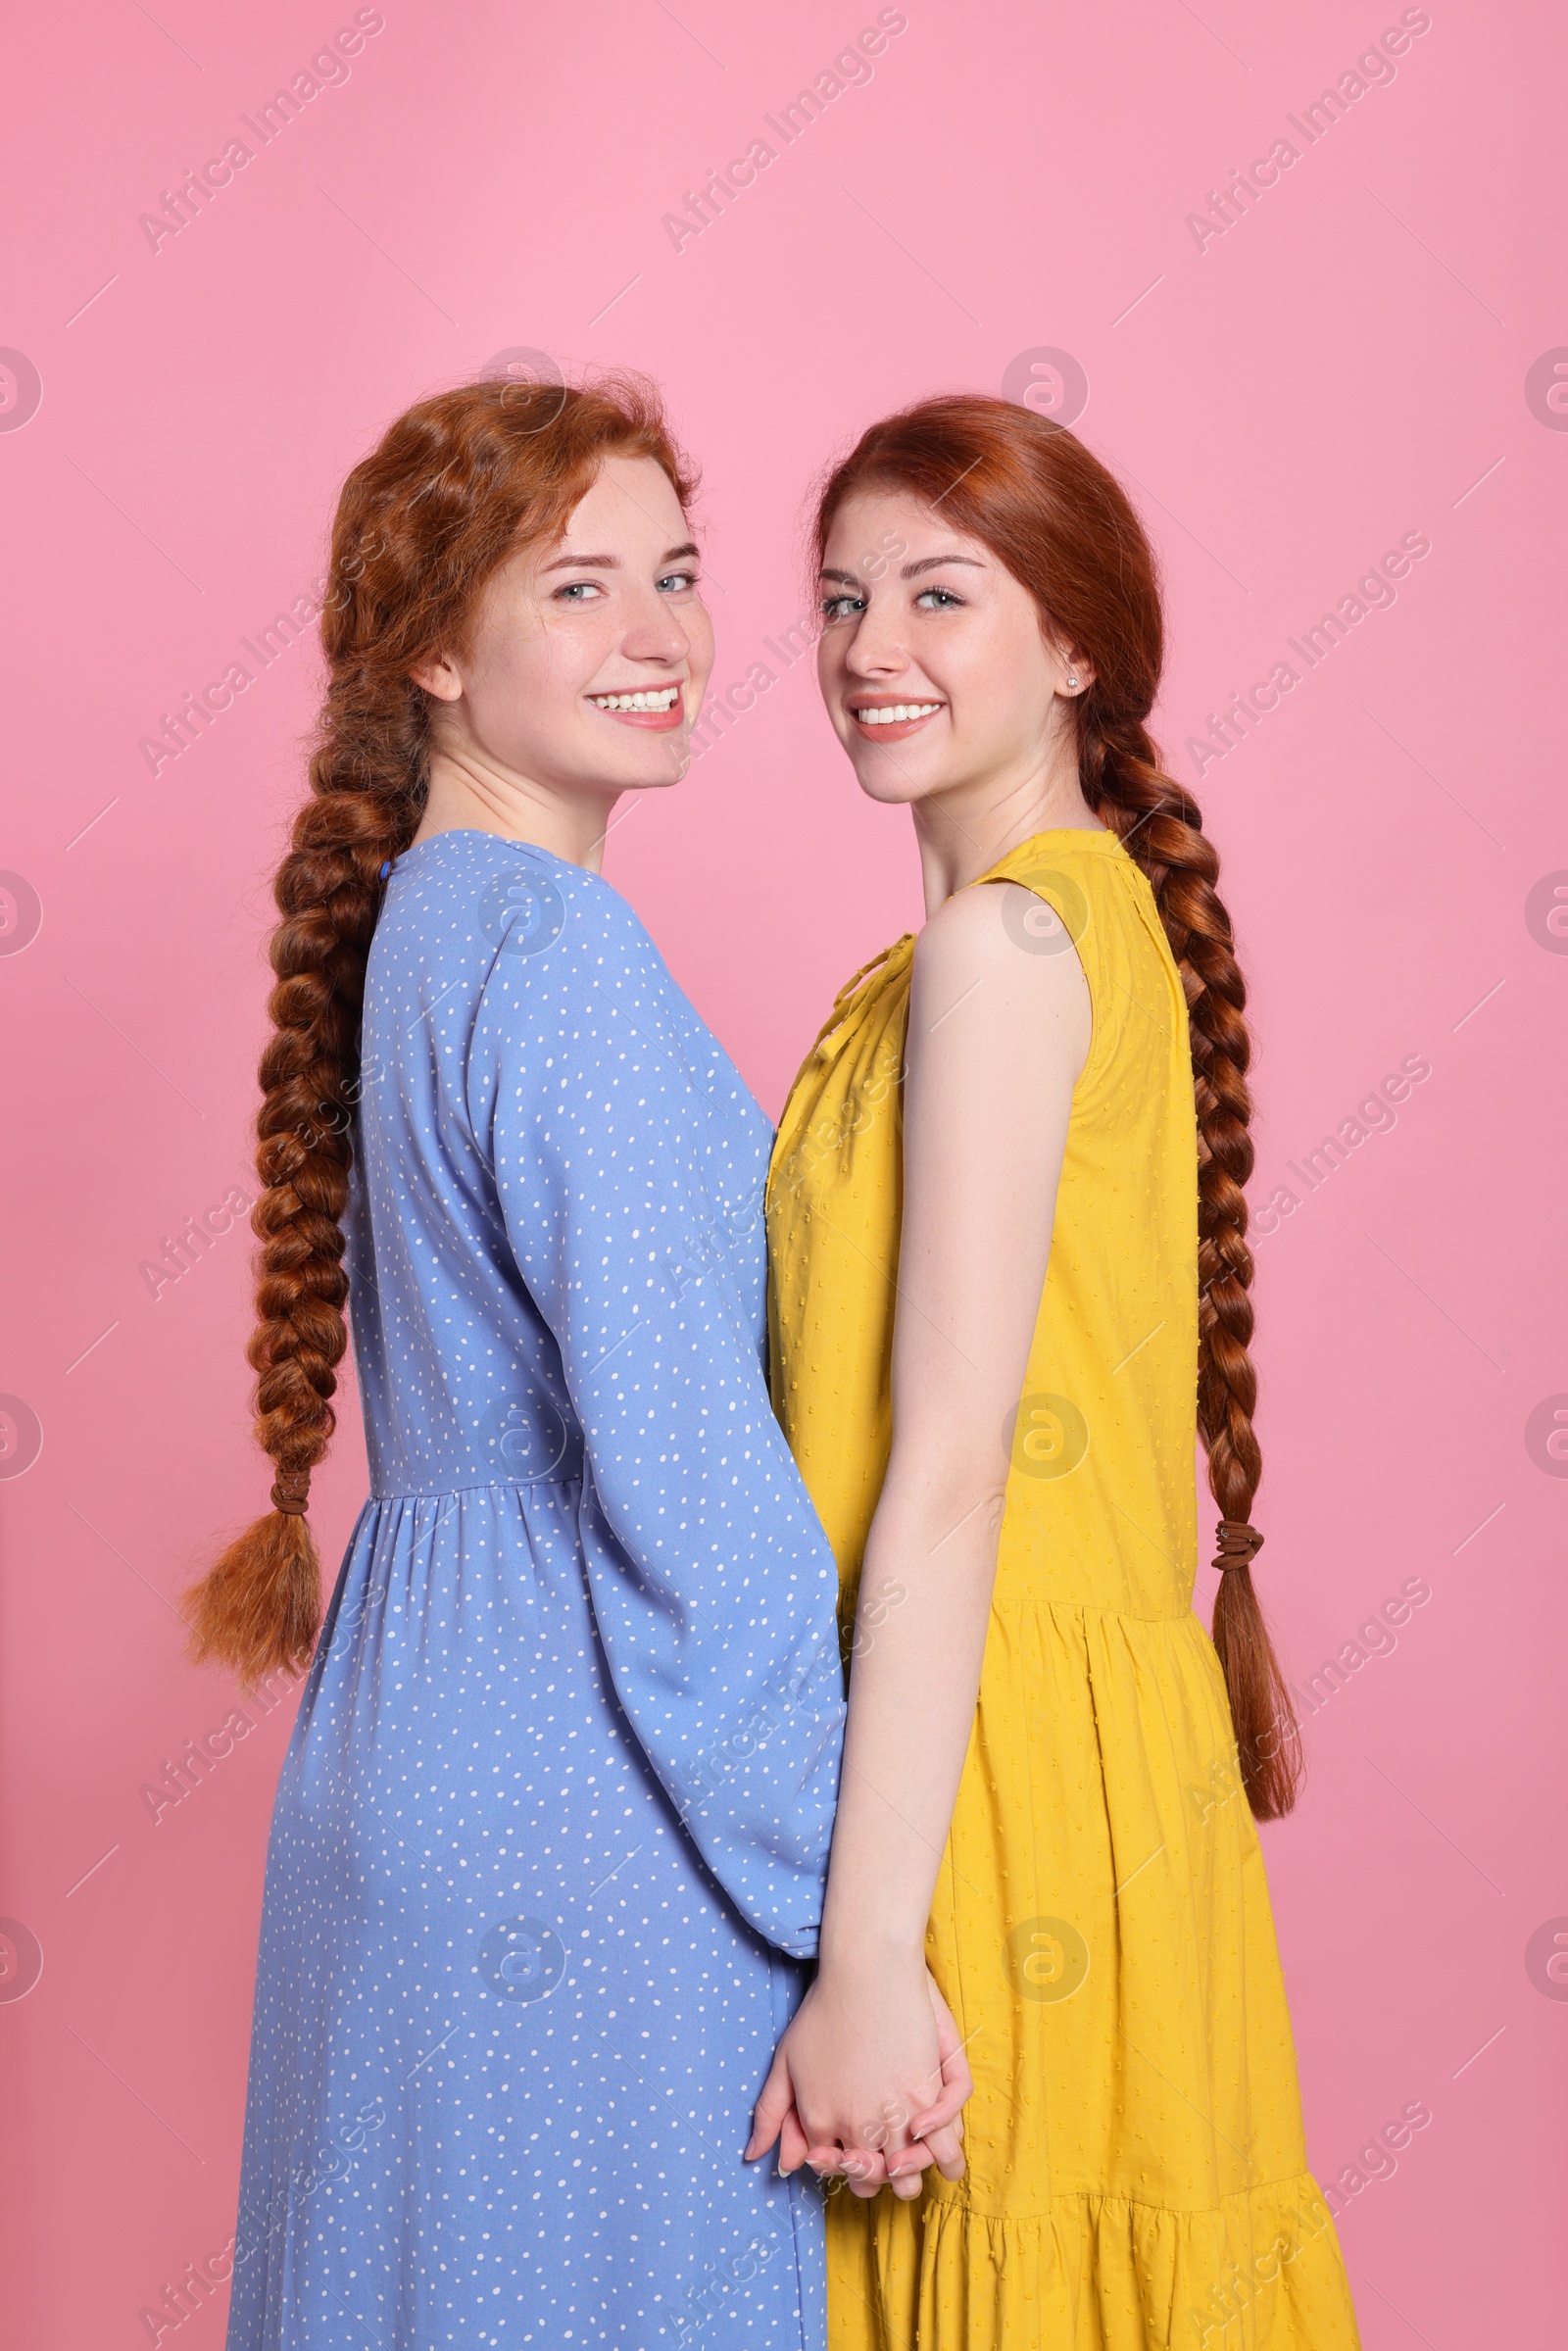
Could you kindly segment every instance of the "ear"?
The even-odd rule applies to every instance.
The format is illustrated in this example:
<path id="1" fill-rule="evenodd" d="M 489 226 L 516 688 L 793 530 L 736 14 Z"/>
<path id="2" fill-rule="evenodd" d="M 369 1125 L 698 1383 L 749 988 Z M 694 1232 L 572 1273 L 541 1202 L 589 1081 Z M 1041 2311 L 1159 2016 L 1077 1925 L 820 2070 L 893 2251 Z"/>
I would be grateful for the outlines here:
<path id="1" fill-rule="evenodd" d="M 454 702 L 461 698 L 464 690 L 462 680 L 449 659 L 443 658 L 412 668 L 409 673 L 411 681 L 434 698 L 446 702 Z"/>
<path id="2" fill-rule="evenodd" d="M 1085 693 L 1095 683 L 1093 666 L 1082 654 L 1043 620 L 1042 631 L 1047 649 L 1056 672 L 1054 691 L 1064 699 L 1073 699 Z"/>
<path id="3" fill-rule="evenodd" d="M 1084 656 L 1068 645 L 1058 645 L 1052 648 L 1060 668 L 1055 691 L 1065 699 L 1074 699 L 1086 693 L 1095 682 L 1093 668 Z"/>

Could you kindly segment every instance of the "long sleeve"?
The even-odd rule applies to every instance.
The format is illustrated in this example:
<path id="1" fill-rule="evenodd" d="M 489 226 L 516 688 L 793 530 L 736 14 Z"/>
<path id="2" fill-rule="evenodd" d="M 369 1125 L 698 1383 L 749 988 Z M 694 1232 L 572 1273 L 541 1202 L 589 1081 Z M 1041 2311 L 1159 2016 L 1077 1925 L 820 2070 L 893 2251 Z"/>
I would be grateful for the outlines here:
<path id="1" fill-rule="evenodd" d="M 509 1238 L 524 1284 L 560 1347 L 565 1387 L 585 1437 L 583 1542 L 600 1639 L 620 1705 L 686 1830 L 738 1910 L 766 1938 L 798 1958 L 814 1953 L 840 1764 L 843 1719 L 835 1562 L 769 1404 L 761 1356 L 760 1151 L 736 1152 L 733 1120 L 714 1120 L 709 1088 L 739 1080 L 678 993 L 637 919 L 609 887 L 585 877 L 565 891 L 559 927 L 542 951 L 499 955 L 485 990 L 467 1084 L 477 1131 L 484 1127 Z"/>

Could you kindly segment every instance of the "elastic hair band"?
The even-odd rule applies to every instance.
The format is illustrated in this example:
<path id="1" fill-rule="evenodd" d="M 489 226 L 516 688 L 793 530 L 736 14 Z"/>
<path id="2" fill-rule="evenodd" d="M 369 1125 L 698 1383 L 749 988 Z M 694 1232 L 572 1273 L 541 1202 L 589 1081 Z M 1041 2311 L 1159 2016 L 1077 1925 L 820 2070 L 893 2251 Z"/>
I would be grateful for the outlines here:
<path id="1" fill-rule="evenodd" d="M 1249 1523 L 1221 1520 L 1216 1527 L 1220 1552 L 1212 1564 L 1220 1570 L 1248 1567 L 1264 1542 L 1264 1536 Z"/>
<path id="2" fill-rule="evenodd" d="M 308 1512 L 311 1473 L 309 1469 L 297 1470 L 280 1470 L 271 1490 L 271 1500 L 275 1509 L 285 1515 L 306 1516 Z"/>

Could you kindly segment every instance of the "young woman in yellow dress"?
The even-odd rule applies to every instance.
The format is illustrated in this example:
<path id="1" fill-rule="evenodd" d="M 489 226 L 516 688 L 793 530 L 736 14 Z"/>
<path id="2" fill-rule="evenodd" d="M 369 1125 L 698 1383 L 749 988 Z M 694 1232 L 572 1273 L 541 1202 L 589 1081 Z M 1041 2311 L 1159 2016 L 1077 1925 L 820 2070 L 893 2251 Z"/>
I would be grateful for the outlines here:
<path id="1" fill-rule="evenodd" d="M 1356 2327 L 1333 2222 L 1307 2170 L 1290 2025 L 1255 1823 L 1291 1807 L 1299 1760 L 1295 1725 L 1250 1581 L 1257 1448 L 1244 1185 L 1251 1168 L 1245 992 L 1200 813 L 1145 732 L 1161 666 L 1161 607 L 1151 549 L 1122 490 L 1071 433 L 1000 400 L 930 401 L 871 428 L 828 481 L 818 514 L 824 702 L 865 794 L 912 812 L 928 917 L 845 988 L 785 1109 L 769 1182 L 774 1403 L 839 1559 L 851 1707 L 817 1977 L 777 2051 L 750 2147 L 835 2176 L 829 2215 L 830 2351 L 1352 2351 Z M 975 2084 L 958 2152 L 926 1978 L 926 1962 L 956 2017 Z M 1213 1640 L 1195 1616 L 1198 1437 L 1220 1516 Z"/>

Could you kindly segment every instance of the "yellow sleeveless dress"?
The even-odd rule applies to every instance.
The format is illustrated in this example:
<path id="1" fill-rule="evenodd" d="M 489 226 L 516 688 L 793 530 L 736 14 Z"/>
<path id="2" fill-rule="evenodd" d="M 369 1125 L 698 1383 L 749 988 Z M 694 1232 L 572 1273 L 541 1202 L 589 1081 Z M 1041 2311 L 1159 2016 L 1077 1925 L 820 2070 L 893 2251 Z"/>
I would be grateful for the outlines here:
<path id="1" fill-rule="evenodd" d="M 1016 1423 L 997 1438 L 1010 1452 L 1000 1557 L 975 1722 L 927 1934 L 927 1958 L 964 2035 L 977 2087 L 966 2112 L 966 2177 L 929 2182 L 918 2201 L 829 2195 L 829 2351 L 1352 2351 L 1359 2340 L 1335 2229 L 1306 2165 L 1292 2037 L 1258 1837 L 1243 1791 L 1219 1661 L 1192 1606 L 1196 1572 L 1197 1137 L 1185 997 L 1147 880 L 1111 833 L 1069 830 L 1037 835 L 982 878 L 1023 882 L 1042 904 L 1008 914 L 1023 952 L 1078 952 L 1093 1003 L 1093 1044 L 1075 1093 L 1045 1288 Z M 848 985 L 795 1085 L 778 1133 L 768 1187 L 774 1403 L 839 1559 L 846 1653 L 865 1542 L 889 1456 L 889 1368 L 902 1214 L 900 1084 L 913 942 L 906 936 Z"/>

